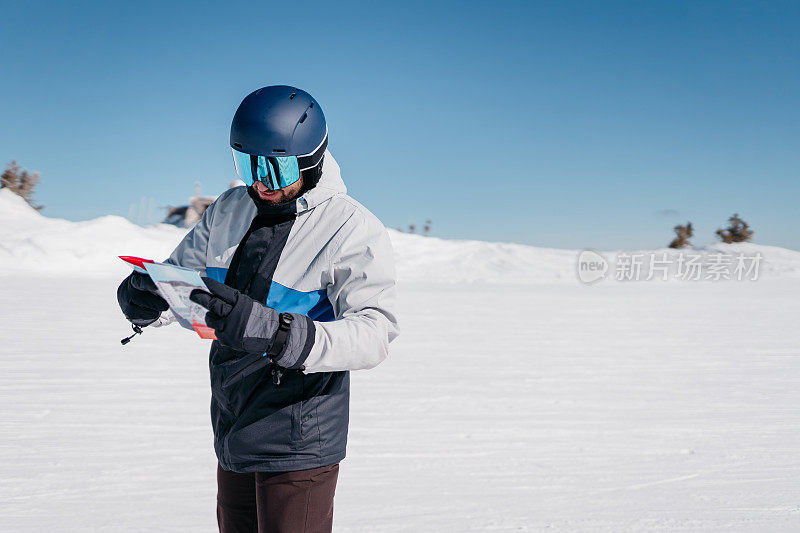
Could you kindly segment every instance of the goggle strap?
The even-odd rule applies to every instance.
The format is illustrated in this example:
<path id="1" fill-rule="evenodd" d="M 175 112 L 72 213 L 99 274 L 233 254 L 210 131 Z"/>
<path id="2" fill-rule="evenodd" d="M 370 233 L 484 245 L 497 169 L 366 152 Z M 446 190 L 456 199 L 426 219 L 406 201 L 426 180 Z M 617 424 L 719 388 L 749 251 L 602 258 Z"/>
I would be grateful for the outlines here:
<path id="1" fill-rule="evenodd" d="M 270 170 L 270 180 L 272 183 L 272 189 L 276 190 L 280 188 L 280 184 L 278 182 L 279 177 L 280 177 L 276 162 L 274 158 L 266 158 L 268 166 Z"/>
<path id="2" fill-rule="evenodd" d="M 251 173 L 252 178 L 254 183 L 259 180 L 258 167 L 258 156 L 250 155 Z"/>

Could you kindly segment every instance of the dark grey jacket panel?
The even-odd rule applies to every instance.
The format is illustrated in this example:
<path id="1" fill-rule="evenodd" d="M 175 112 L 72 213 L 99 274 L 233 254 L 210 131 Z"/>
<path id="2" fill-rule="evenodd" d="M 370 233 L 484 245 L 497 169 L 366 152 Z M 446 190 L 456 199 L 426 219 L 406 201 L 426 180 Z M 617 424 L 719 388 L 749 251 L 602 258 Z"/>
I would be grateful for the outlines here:
<path id="1" fill-rule="evenodd" d="M 210 366 L 212 393 L 212 416 L 215 432 L 215 449 L 222 468 L 238 472 L 298 470 L 319 467 L 340 461 L 345 455 L 349 403 L 348 372 L 304 374 L 298 369 L 288 369 L 269 364 L 251 375 L 226 385 L 227 378 L 251 362 L 254 355 L 237 351 L 214 341 L 210 356 Z M 268 299 L 272 278 L 295 219 L 295 202 L 269 207 L 253 197 L 259 212 L 237 248 L 224 282 L 263 303 Z M 323 435 L 319 421 L 321 414 L 326 431 Z M 277 380 L 274 372 L 281 372 Z"/>

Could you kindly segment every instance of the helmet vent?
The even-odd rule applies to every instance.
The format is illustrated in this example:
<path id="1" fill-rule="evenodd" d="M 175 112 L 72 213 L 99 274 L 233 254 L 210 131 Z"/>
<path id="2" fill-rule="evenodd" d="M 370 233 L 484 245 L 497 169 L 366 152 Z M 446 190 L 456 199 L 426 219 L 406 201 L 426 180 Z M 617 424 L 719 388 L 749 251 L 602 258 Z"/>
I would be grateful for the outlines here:
<path id="1" fill-rule="evenodd" d="M 306 119 L 308 115 L 306 114 L 308 113 L 304 113 L 304 114 L 301 119 L 300 118 L 299 124 L 302 124 Z"/>
<path id="2" fill-rule="evenodd" d="M 309 109 L 313 108 L 314 103 L 312 101 L 309 105 L 309 106 L 308 110 Z"/>
<path id="3" fill-rule="evenodd" d="M 234 146 L 238 148 L 242 148 L 242 145 L 240 143 L 236 142 L 235 141 Z"/>
<path id="4" fill-rule="evenodd" d="M 274 149 L 273 151 L 276 153 L 284 153 L 287 152 L 283 149 Z"/>
<path id="5" fill-rule="evenodd" d="M 294 98 L 296 95 L 296 93 L 292 93 L 289 98 L 290 100 Z"/>

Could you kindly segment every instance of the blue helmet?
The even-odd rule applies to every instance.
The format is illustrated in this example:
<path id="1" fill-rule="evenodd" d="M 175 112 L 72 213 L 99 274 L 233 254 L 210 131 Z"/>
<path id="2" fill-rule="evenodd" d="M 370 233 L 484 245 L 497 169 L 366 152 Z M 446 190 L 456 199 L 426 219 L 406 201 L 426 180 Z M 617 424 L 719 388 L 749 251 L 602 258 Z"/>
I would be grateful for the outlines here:
<path id="1" fill-rule="evenodd" d="M 237 172 L 242 180 L 251 184 L 256 180 L 261 181 L 272 189 L 288 186 L 299 178 L 299 171 L 314 169 L 321 163 L 328 142 L 326 121 L 321 108 L 315 99 L 305 91 L 289 86 L 278 85 L 265 87 L 251 93 L 240 104 L 234 116 L 231 127 L 230 140 Z"/>

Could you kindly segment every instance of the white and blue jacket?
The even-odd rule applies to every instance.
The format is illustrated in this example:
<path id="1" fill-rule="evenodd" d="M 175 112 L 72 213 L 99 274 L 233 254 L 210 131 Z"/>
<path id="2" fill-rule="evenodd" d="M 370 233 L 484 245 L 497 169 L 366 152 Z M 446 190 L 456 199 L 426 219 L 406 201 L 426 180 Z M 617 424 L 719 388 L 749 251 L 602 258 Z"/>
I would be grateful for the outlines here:
<path id="1" fill-rule="evenodd" d="M 349 371 L 374 367 L 387 357 L 389 343 L 398 335 L 393 252 L 386 228 L 374 215 L 347 194 L 336 160 L 326 151 L 321 176 L 316 186 L 279 212 L 264 209 L 249 196 L 247 186 L 233 188 L 221 194 L 173 252 L 167 262 L 193 269 L 234 287 L 282 313 L 294 313 L 308 317 L 309 327 L 302 330 L 309 338 L 295 339 L 298 349 L 279 383 L 269 377 L 269 366 L 234 383 L 222 386 L 246 355 L 213 341 L 210 356 L 212 399 L 211 410 L 217 456 L 223 468 L 237 472 L 302 470 L 332 464 L 344 458 L 347 435 L 349 406 Z"/>

